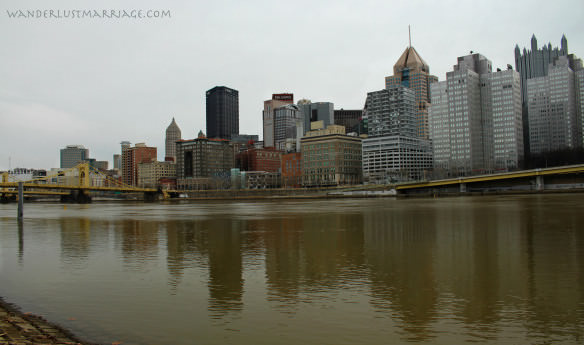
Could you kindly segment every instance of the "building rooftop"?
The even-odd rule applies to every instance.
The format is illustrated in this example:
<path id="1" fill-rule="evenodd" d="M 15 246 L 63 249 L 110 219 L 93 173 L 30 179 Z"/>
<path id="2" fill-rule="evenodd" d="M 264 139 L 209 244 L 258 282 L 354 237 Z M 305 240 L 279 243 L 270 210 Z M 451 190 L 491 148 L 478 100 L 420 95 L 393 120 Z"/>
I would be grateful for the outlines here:
<path id="1" fill-rule="evenodd" d="M 394 66 L 394 74 L 400 73 L 403 69 L 407 68 L 411 70 L 422 71 L 429 73 L 429 68 L 428 64 L 424 61 L 418 53 L 413 47 L 409 46 L 405 50 Z"/>

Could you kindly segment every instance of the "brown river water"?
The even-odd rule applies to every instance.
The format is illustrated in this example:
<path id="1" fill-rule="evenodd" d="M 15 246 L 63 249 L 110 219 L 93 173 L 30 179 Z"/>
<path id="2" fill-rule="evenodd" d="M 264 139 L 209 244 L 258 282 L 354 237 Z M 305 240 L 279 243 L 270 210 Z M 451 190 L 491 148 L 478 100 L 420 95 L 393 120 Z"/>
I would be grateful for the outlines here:
<path id="1" fill-rule="evenodd" d="M 429 199 L 359 199 L 154 203 L 95 203 L 87 205 L 67 205 L 48 203 L 25 203 L 23 223 L 16 222 L 16 204 L 0 204 L 0 295 L 26 312 L 36 313 L 73 331 L 77 335 L 92 342 L 136 344 L 414 344 L 584 344 L 584 194 L 548 194 L 544 195 L 461 197 Z"/>

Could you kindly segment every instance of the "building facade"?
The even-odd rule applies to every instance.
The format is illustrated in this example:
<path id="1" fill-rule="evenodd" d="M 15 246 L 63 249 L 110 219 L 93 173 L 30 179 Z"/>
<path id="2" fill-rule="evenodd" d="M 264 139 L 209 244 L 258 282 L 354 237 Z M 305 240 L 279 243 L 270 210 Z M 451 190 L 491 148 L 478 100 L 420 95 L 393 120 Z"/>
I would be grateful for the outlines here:
<path id="1" fill-rule="evenodd" d="M 176 179 L 176 163 L 168 161 L 163 162 L 155 161 L 150 162 L 138 163 L 138 187 L 147 188 L 157 188 L 162 185 L 161 180 L 166 184 L 170 183 L 169 180 Z"/>
<path id="2" fill-rule="evenodd" d="M 411 89 L 415 92 L 415 101 L 416 115 L 415 119 L 416 131 L 416 135 L 421 138 L 425 139 L 429 138 L 428 110 L 431 99 L 430 94 L 430 84 L 439 80 L 437 77 L 430 74 L 429 66 L 421 57 L 413 47 L 409 46 L 404 52 L 393 67 L 394 75 L 385 78 L 386 89 L 394 86 L 401 85 Z"/>
<path id="3" fill-rule="evenodd" d="M 238 91 L 224 86 L 218 86 L 206 91 L 206 125 L 208 138 L 229 139 L 239 134 L 239 100 Z"/>
<path id="4" fill-rule="evenodd" d="M 521 109 L 519 74 L 511 69 L 493 72 L 490 60 L 480 54 L 472 54 L 458 58 L 458 62 L 453 71 L 447 73 L 446 81 L 431 84 L 432 101 L 429 114 L 430 128 L 430 135 L 433 145 L 433 161 L 435 177 L 449 177 L 473 175 L 498 171 L 516 170 L 523 159 L 523 131 Z"/>
<path id="5" fill-rule="evenodd" d="M 122 182 L 127 185 L 134 186 L 138 186 L 138 166 L 140 163 L 144 163 L 156 161 L 157 157 L 157 147 L 149 147 L 142 143 L 138 143 L 133 147 L 128 147 L 123 149 L 122 154 Z"/>
<path id="6" fill-rule="evenodd" d="M 293 104 L 294 101 L 293 94 L 273 94 L 271 99 L 264 102 L 264 109 L 262 113 L 263 125 L 263 135 L 264 147 L 275 147 L 274 129 L 274 113 L 275 109 L 276 109 L 289 104 Z"/>
<path id="7" fill-rule="evenodd" d="M 582 129 L 583 140 L 582 145 L 584 148 L 584 68 L 575 71 L 576 96 L 576 107 L 582 123 Z"/>
<path id="8" fill-rule="evenodd" d="M 176 142 L 182 139 L 181 131 L 179 127 L 176 123 L 174 117 L 173 118 L 171 124 L 167 127 L 166 131 L 165 144 L 165 161 L 176 162 Z"/>
<path id="9" fill-rule="evenodd" d="M 302 186 L 302 154 L 299 152 L 294 152 L 292 153 L 287 153 L 282 155 L 281 172 L 282 181 L 282 185 L 284 188 L 289 187 L 294 187 L 296 188 Z"/>
<path id="10" fill-rule="evenodd" d="M 369 124 L 368 137 L 363 140 L 363 177 L 365 182 L 386 183 L 399 181 L 418 180 L 426 177 L 428 171 L 432 169 L 432 154 L 431 145 L 428 139 L 421 138 L 418 134 L 415 91 L 410 88 L 400 85 L 396 85 L 382 90 L 368 93 L 365 106 L 364 115 L 367 119 Z"/>
<path id="11" fill-rule="evenodd" d="M 579 104 L 579 86 L 581 82 L 578 76 L 582 68 L 582 62 L 572 55 L 556 57 L 549 65 L 545 76 L 527 79 L 527 103 L 529 130 L 530 154 L 539 154 L 548 152 L 582 147 L 582 116 Z"/>
<path id="12" fill-rule="evenodd" d="M 562 36 L 560 48 L 556 47 L 552 48 L 551 43 L 544 45 L 540 50 L 535 35 L 532 35 L 531 42 L 531 51 L 524 48 L 522 52 L 517 44 L 514 51 L 515 59 L 515 67 L 520 75 L 521 92 L 522 102 L 522 109 L 524 140 L 524 151 L 527 156 L 531 152 L 528 106 L 528 80 L 535 78 L 544 77 L 548 75 L 548 69 L 550 64 L 560 56 L 568 56 L 568 43 L 565 35 Z"/>
<path id="13" fill-rule="evenodd" d="M 483 129 L 484 155 L 494 171 L 510 171 L 519 169 L 524 158 L 524 149 L 520 76 L 518 72 L 511 69 L 507 69 L 481 75 L 480 81 L 481 95 L 481 108 L 483 119 Z"/>
<path id="14" fill-rule="evenodd" d="M 362 122 L 363 110 L 349 110 L 342 109 L 338 110 L 334 110 L 334 124 L 341 125 L 345 127 L 346 133 L 350 133 L 352 132 L 360 134 L 364 134 L 363 129 Z"/>
<path id="15" fill-rule="evenodd" d="M 329 102 L 319 102 L 313 103 L 307 100 L 301 100 L 297 104 L 304 122 L 304 128 L 303 126 L 304 134 L 311 130 L 311 122 L 322 121 L 325 127 L 334 124 L 334 104 Z"/>
<path id="16" fill-rule="evenodd" d="M 325 129 L 310 131 L 301 139 L 302 151 L 302 164 L 303 186 L 308 187 L 327 186 L 362 184 L 362 161 L 361 138 L 354 136 L 350 136 L 346 135 L 344 126 L 330 125 Z"/>
<path id="17" fill-rule="evenodd" d="M 282 151 L 276 150 L 274 147 L 259 149 L 251 147 L 246 150 L 238 154 L 236 158 L 238 168 L 242 171 L 250 172 L 251 171 L 280 172 L 281 166 Z"/>
<path id="18" fill-rule="evenodd" d="M 176 165 L 177 185 L 177 189 L 197 189 L 199 185 L 206 186 L 212 186 L 216 188 L 225 187 L 224 182 L 229 180 L 230 169 L 235 168 L 234 151 L 233 147 L 228 140 L 207 138 L 200 133 L 197 139 L 177 141 L 177 161 Z M 209 179 L 214 179 L 217 183 L 213 184 L 208 182 Z"/>
<path id="19" fill-rule="evenodd" d="M 274 145 L 277 150 L 284 151 L 286 150 L 287 139 L 300 139 L 297 134 L 297 128 L 301 126 L 303 132 L 303 119 L 302 112 L 299 110 L 297 105 L 291 104 L 283 106 L 279 107 L 274 110 Z"/>
<path id="20" fill-rule="evenodd" d="M 121 154 L 114 154 L 113 157 L 113 169 L 119 171 L 121 168 L 122 163 L 121 158 Z"/>
<path id="21" fill-rule="evenodd" d="M 89 150 L 85 148 L 81 145 L 67 145 L 66 148 L 60 150 L 60 168 L 65 169 L 71 168 L 88 159 L 89 159 Z"/>

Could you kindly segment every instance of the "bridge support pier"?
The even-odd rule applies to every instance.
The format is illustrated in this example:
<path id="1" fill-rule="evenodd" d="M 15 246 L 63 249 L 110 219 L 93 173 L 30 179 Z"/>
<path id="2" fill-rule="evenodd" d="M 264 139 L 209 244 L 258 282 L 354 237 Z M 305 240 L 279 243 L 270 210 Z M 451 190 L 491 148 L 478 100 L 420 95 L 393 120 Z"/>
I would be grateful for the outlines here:
<path id="1" fill-rule="evenodd" d="M 87 194 L 87 192 L 81 189 L 77 189 L 79 190 L 72 190 L 69 195 L 65 195 L 61 196 L 61 202 L 68 203 L 75 203 L 84 204 L 91 203 L 92 199 L 90 195 Z"/>
<path id="2" fill-rule="evenodd" d="M 543 191 L 545 188 L 544 181 L 544 177 L 540 175 L 537 175 L 535 179 L 535 187 L 537 191 Z"/>
<path id="3" fill-rule="evenodd" d="M 151 202 L 158 200 L 158 197 L 159 193 L 157 192 L 144 192 L 144 201 Z"/>
<path id="4" fill-rule="evenodd" d="M 23 216 L 24 198 L 24 183 L 22 182 L 18 182 L 18 203 L 17 216 L 18 220 L 22 220 Z"/>
<path id="5" fill-rule="evenodd" d="M 467 192 L 466 183 L 460 183 L 459 186 L 459 192 L 461 193 L 465 193 Z"/>
<path id="6" fill-rule="evenodd" d="M 6 194 L 2 194 L 0 191 L 0 203 L 9 203 L 16 202 L 16 195 Z"/>

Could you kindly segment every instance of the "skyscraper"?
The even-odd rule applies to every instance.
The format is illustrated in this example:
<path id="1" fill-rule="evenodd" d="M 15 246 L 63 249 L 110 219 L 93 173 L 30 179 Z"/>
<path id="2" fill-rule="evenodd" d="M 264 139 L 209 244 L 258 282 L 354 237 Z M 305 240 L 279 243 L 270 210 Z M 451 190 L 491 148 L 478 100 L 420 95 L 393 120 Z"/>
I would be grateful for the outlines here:
<path id="1" fill-rule="evenodd" d="M 67 145 L 66 148 L 60 150 L 60 167 L 64 169 L 72 168 L 73 167 L 89 158 L 89 150 L 85 148 L 81 145 Z"/>
<path id="2" fill-rule="evenodd" d="M 426 139 L 429 137 L 428 124 L 428 111 L 430 100 L 430 84 L 439 80 L 436 76 L 430 75 L 429 66 L 421 57 L 413 47 L 409 46 L 400 57 L 394 66 L 394 75 L 385 78 L 386 88 L 397 85 L 401 85 L 410 88 L 415 91 L 416 121 L 416 131 L 418 136 Z"/>
<path id="3" fill-rule="evenodd" d="M 416 105 L 415 90 L 401 85 L 396 85 L 382 90 L 368 93 L 365 106 L 364 115 L 368 122 L 368 137 L 363 140 L 363 176 L 365 181 L 380 183 L 422 179 L 426 171 L 432 169 L 432 154 L 430 141 L 418 136 L 416 122 Z"/>
<path id="4" fill-rule="evenodd" d="M 447 72 L 447 80 L 431 84 L 431 105 L 429 113 L 430 135 L 433 145 L 433 161 L 435 173 L 438 177 L 471 175 L 499 170 L 516 170 L 523 157 L 523 135 L 521 121 L 521 108 L 519 74 L 511 69 L 492 72 L 491 61 L 480 54 L 472 54 L 458 58 L 458 63 L 451 72 Z"/>
<path id="5" fill-rule="evenodd" d="M 553 59 L 547 68 L 547 75 L 533 78 L 527 80 L 527 105 L 529 129 L 530 154 L 539 154 L 548 152 L 582 147 L 582 118 L 579 95 L 581 82 L 579 76 L 582 66 L 582 61 L 571 54 L 567 56 L 559 56 Z"/>
<path id="6" fill-rule="evenodd" d="M 297 105 L 289 104 L 275 109 L 274 112 L 274 135 L 275 149 L 285 152 L 287 139 L 297 139 L 299 144 L 300 139 L 297 134 L 297 126 L 303 127 L 303 123 L 302 114 L 299 110 Z"/>
<path id="7" fill-rule="evenodd" d="M 181 131 L 175 121 L 174 116 L 171 123 L 166 129 L 165 148 L 165 161 L 171 161 L 176 162 L 176 142 L 181 139 Z"/>
<path id="8" fill-rule="evenodd" d="M 515 69 L 520 73 L 521 82 L 522 111 L 525 151 L 525 155 L 530 153 L 530 146 L 528 112 L 528 95 L 527 88 L 529 79 L 547 76 L 549 65 L 560 56 L 568 56 L 568 44 L 565 35 L 562 36 L 560 48 L 552 48 L 551 42 L 539 49 L 536 37 L 532 34 L 531 43 L 531 51 L 524 48 L 522 54 L 518 45 L 515 48 Z"/>
<path id="9" fill-rule="evenodd" d="M 364 133 L 362 123 L 363 109 L 355 110 L 349 110 L 341 109 L 339 110 L 334 110 L 334 124 L 339 125 L 345 126 L 347 133 L 353 132 L 360 133 L 358 134 Z"/>
<path id="10" fill-rule="evenodd" d="M 300 100 L 297 105 L 299 110 L 301 111 L 304 122 L 304 133 L 310 132 L 311 127 L 310 122 L 323 121 L 324 127 L 334 124 L 334 104 L 330 102 L 317 102 L 313 103 L 308 100 Z"/>
<path id="11" fill-rule="evenodd" d="M 211 89 L 206 92 L 206 118 L 207 138 L 213 138 L 229 139 L 239 134 L 239 104 L 238 91 L 224 86 L 218 86 Z"/>
<path id="12" fill-rule="evenodd" d="M 262 113 L 263 127 L 263 135 L 264 147 L 275 147 L 276 143 L 274 137 L 275 133 L 274 124 L 274 111 L 278 108 L 284 106 L 288 104 L 293 104 L 293 94 L 283 93 L 285 94 L 273 94 L 271 99 L 264 102 L 264 109 Z"/>

